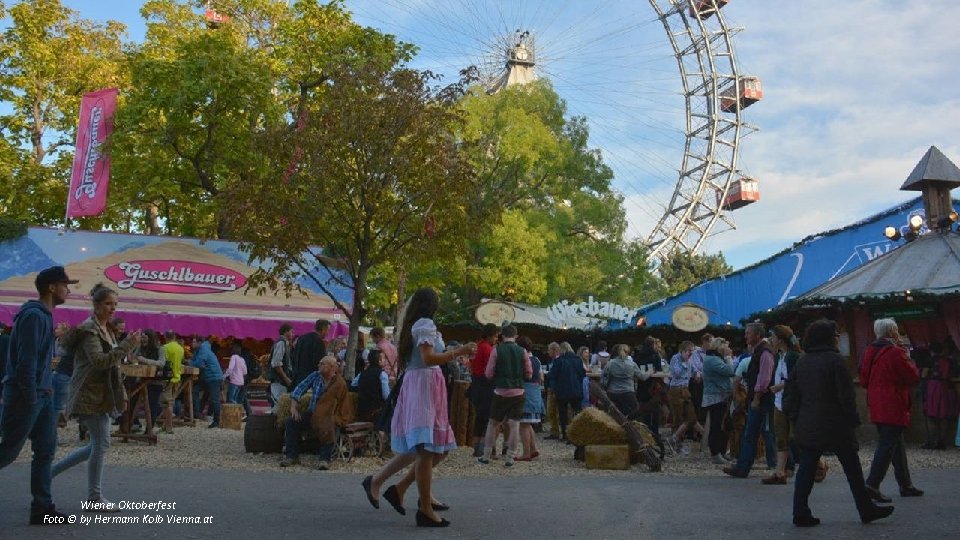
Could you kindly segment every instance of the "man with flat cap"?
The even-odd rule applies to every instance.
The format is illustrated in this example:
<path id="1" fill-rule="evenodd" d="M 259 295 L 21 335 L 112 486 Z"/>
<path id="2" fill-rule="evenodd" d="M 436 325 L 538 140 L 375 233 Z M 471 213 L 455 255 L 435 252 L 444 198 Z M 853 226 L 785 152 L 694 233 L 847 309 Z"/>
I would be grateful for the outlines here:
<path id="1" fill-rule="evenodd" d="M 52 310 L 65 302 L 70 292 L 69 285 L 79 283 L 69 279 L 62 266 L 53 266 L 39 272 L 35 280 L 39 298 L 25 303 L 14 317 L 2 386 L 2 398 L 4 405 L 1 419 L 3 437 L 0 441 L 0 470 L 17 458 L 28 436 L 32 443 L 33 457 L 31 464 L 31 492 L 33 497 L 30 514 L 30 525 L 39 525 L 53 523 L 65 517 L 53 504 L 51 490 L 51 467 L 57 443 L 57 414 L 53 406 L 53 392 L 51 364 L 55 348 Z"/>

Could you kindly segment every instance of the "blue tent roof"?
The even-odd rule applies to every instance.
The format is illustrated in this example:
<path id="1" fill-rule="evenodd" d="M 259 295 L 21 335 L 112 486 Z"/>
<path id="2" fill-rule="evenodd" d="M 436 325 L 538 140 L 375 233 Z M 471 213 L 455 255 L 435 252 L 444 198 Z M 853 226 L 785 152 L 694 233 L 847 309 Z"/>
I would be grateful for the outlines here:
<path id="1" fill-rule="evenodd" d="M 773 308 L 830 280 L 853 270 L 900 245 L 883 237 L 882 232 L 884 226 L 905 223 L 910 215 L 924 213 L 920 197 L 842 228 L 807 237 L 789 248 L 760 262 L 722 277 L 701 283 L 684 292 L 644 306 L 637 313 L 645 318 L 647 325 L 670 324 L 673 310 L 682 304 L 693 303 L 708 309 L 711 325 L 737 324 L 751 314 Z"/>

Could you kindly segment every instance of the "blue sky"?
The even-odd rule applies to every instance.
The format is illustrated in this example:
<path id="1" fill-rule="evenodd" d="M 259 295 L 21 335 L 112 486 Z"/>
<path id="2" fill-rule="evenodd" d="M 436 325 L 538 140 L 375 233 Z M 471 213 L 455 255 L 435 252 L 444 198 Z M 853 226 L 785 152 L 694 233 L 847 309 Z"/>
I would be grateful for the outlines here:
<path id="1" fill-rule="evenodd" d="M 763 78 L 765 99 L 746 110 L 747 121 L 761 128 L 742 141 L 740 165 L 746 173 L 761 180 L 762 201 L 731 214 L 739 229 L 716 236 L 707 242 L 706 251 L 723 251 L 734 268 L 752 264 L 806 236 L 851 223 L 916 195 L 897 190 L 929 145 L 936 145 L 955 162 L 960 164 L 960 145 L 955 134 L 960 122 L 960 70 L 956 70 L 956 33 L 951 16 L 956 4 L 948 0 L 913 1 L 873 0 L 774 2 L 767 0 L 732 0 L 723 11 L 728 24 L 745 28 L 735 38 L 742 70 Z M 592 140 L 618 175 L 615 185 L 627 198 L 626 209 L 632 235 L 645 236 L 672 190 L 673 172 L 679 165 L 683 112 L 676 67 L 667 47 L 665 35 L 648 2 L 633 0 L 501 0 L 346 0 L 358 21 L 422 45 L 416 65 L 452 75 L 456 67 L 478 62 L 503 33 L 519 28 L 534 30 L 543 73 L 568 102 L 570 113 L 589 116 Z M 138 12 L 140 1 L 64 0 L 65 4 L 91 19 L 112 18 L 128 24 L 130 39 L 142 39 L 143 25 Z"/>

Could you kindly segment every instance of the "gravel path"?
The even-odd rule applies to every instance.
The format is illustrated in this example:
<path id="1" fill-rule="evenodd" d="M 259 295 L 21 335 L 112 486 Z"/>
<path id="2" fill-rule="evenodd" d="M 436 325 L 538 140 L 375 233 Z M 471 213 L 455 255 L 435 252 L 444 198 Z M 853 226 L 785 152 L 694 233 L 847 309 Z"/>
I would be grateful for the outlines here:
<path id="1" fill-rule="evenodd" d="M 198 422 L 198 427 L 177 427 L 174 434 L 158 433 L 159 443 L 154 446 L 136 442 L 124 443 L 115 439 L 108 455 L 108 465 L 131 467 L 245 470 L 274 470 L 292 474 L 316 473 L 312 468 L 317 459 L 304 455 L 301 466 L 282 469 L 278 466 L 280 454 L 251 454 L 244 451 L 242 430 L 210 429 Z M 689 456 L 666 457 L 661 473 L 650 473 L 644 465 L 636 465 L 626 471 L 587 470 L 583 463 L 573 460 L 573 446 L 543 438 L 544 434 L 538 434 L 541 455 L 535 462 L 517 462 L 513 468 L 505 468 L 500 461 L 485 466 L 477 463 L 470 448 L 457 448 L 435 472 L 438 478 L 460 478 L 541 475 L 553 476 L 592 475 L 622 476 L 641 474 L 690 477 L 721 476 L 720 466 L 709 463 L 709 456 L 694 445 Z M 915 445 L 907 449 L 911 469 L 960 469 L 960 450 L 955 448 L 939 451 L 924 450 Z M 371 473 L 385 462 L 383 458 L 358 457 L 347 463 L 335 461 L 329 473 Z M 79 445 L 76 423 L 72 421 L 69 426 L 59 430 L 58 458 Z M 865 443 L 859 455 L 864 468 L 869 467 L 874 448 L 873 443 Z M 31 456 L 28 442 L 17 461 L 28 462 Z M 832 475 L 840 471 L 839 463 L 833 458 L 828 457 Z M 766 470 L 755 470 L 753 476 L 766 476 Z M 764 460 L 757 460 L 762 469 Z"/>

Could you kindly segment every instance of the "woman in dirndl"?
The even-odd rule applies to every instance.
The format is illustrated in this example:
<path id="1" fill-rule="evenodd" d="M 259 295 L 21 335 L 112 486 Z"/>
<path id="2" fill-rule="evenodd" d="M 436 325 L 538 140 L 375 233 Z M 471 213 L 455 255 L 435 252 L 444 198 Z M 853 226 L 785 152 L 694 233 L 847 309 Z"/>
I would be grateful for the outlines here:
<path id="1" fill-rule="evenodd" d="M 540 455 L 537 446 L 537 437 L 534 431 L 534 426 L 541 423 L 545 410 L 541 387 L 543 382 L 542 366 L 538 358 L 532 354 L 532 343 L 529 337 L 522 336 L 516 340 L 520 346 L 531 354 L 532 376 L 528 379 L 523 379 L 524 399 L 523 414 L 520 421 L 520 437 L 523 445 L 524 453 L 515 459 L 518 461 L 531 461 Z"/>
<path id="2" fill-rule="evenodd" d="M 456 448 L 454 433 L 449 424 L 445 381 L 440 366 L 461 355 L 473 355 L 475 345 L 469 344 L 444 352 L 445 346 L 433 320 L 439 305 L 438 294 L 431 288 L 423 288 L 416 291 L 410 301 L 404 315 L 398 350 L 399 361 L 404 373 L 391 424 L 391 448 L 395 455 L 379 472 L 364 479 L 362 483 L 368 500 L 375 508 L 379 508 L 379 492 L 385 481 L 412 463 L 414 467 L 400 482 L 384 491 L 384 497 L 400 514 L 405 514 L 402 502 L 406 490 L 415 479 L 420 498 L 416 519 L 417 527 L 447 527 L 451 522 L 439 517 L 436 512 L 448 508 L 433 498 L 431 489 L 433 468 L 451 450 Z"/>

